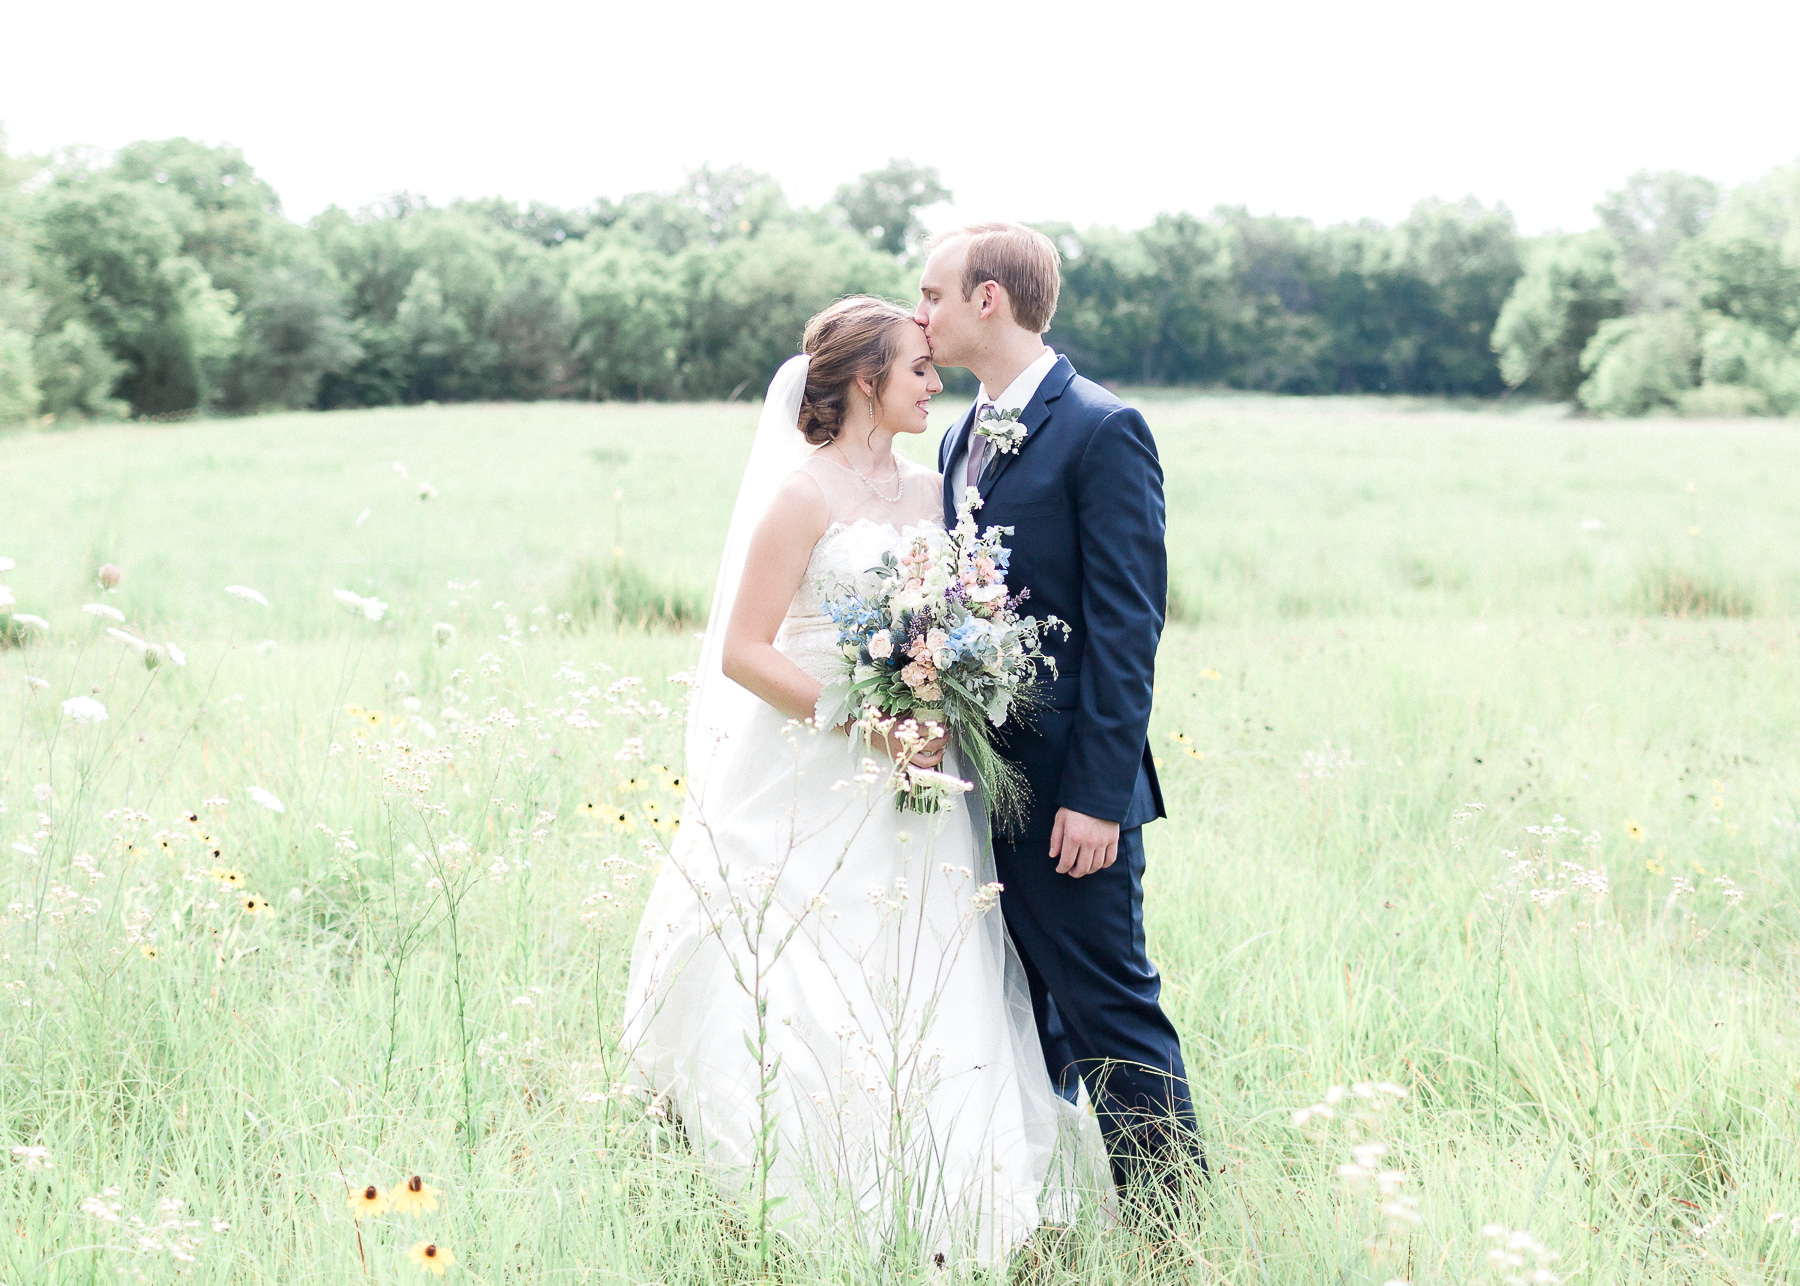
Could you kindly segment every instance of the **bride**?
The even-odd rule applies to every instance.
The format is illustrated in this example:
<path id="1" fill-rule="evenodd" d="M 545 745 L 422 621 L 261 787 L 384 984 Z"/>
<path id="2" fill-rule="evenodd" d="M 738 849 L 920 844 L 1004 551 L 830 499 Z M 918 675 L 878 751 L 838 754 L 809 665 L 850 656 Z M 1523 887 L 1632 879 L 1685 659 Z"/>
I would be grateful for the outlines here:
<path id="1" fill-rule="evenodd" d="M 824 684 L 842 670 L 828 600 L 855 589 L 905 534 L 942 523 L 939 475 L 893 451 L 894 436 L 926 432 L 929 398 L 942 390 L 923 333 L 904 309 L 871 297 L 849 297 L 811 320 L 802 347 L 771 383 L 730 526 L 688 719 L 688 801 L 677 839 L 650 895 L 633 950 L 624 1021 L 626 1045 L 655 1114 L 677 1118 L 722 1188 L 792 1236 L 827 1229 L 849 1231 L 869 1253 L 996 1266 L 1045 1218 L 1072 1214 L 1077 1152 L 1086 1172 L 1098 1130 L 1054 1093 L 1045 1070 L 1024 978 L 1003 926 L 979 794 L 930 816 L 896 809 L 891 784 L 907 763 L 960 776 L 955 749 L 821 726 L 812 718 Z"/>

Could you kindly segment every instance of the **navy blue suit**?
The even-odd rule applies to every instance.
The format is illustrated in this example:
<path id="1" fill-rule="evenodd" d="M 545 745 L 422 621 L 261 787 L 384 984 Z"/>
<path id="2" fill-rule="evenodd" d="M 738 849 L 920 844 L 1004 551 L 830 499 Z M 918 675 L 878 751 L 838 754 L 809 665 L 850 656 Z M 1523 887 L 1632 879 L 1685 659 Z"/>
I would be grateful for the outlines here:
<path id="1" fill-rule="evenodd" d="M 1069 622 L 1067 639 L 1055 632 L 1044 646 L 1059 671 L 1046 685 L 1047 708 L 1002 732 L 998 747 L 1024 770 L 1033 796 L 1028 818 L 1017 833 L 993 836 L 1006 925 L 1024 961 L 1050 1075 L 1062 1093 L 1073 1098 L 1077 1074 L 1084 1079 L 1097 1108 L 1120 1185 L 1149 1178 L 1155 1167 L 1199 1153 L 1194 1117 L 1178 1036 L 1159 1006 L 1160 978 L 1146 955 L 1142 922 L 1143 824 L 1166 815 L 1148 741 L 1155 656 L 1165 616 L 1167 575 L 1162 473 L 1151 433 L 1142 415 L 1059 357 L 1019 417 L 1027 434 L 1015 453 L 993 453 L 980 482 L 979 525 L 1011 527 L 1008 587 L 1030 589 L 1025 611 Z M 1119 858 L 1112 866 L 1079 879 L 1057 874 L 1047 846 L 1059 807 L 1120 823 Z M 953 523 L 964 488 L 962 465 L 973 418 L 973 407 L 939 445 L 946 523 Z"/>

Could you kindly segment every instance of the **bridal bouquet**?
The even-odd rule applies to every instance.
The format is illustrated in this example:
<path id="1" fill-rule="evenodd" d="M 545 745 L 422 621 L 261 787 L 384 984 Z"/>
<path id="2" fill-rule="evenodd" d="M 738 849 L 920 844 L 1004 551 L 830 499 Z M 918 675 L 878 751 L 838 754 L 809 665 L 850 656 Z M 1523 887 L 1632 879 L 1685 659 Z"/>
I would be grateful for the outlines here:
<path id="1" fill-rule="evenodd" d="M 991 527 L 979 532 L 972 515 L 980 496 L 970 487 L 959 509 L 955 528 L 914 533 L 870 571 L 875 587 L 862 593 L 847 592 L 825 604 L 838 629 L 845 669 L 819 699 L 820 721 L 832 727 L 848 716 L 863 720 L 909 715 L 922 726 L 937 724 L 951 735 L 983 788 L 990 809 L 1003 830 L 1022 819 L 1030 796 L 1022 772 L 994 748 L 994 730 L 1033 711 L 1040 699 L 1039 661 L 1054 674 L 1056 662 L 1042 653 L 1042 639 L 1051 629 L 1070 627 L 1051 615 L 1042 621 L 1019 613 L 1029 589 L 1009 595 L 1005 581 L 1011 553 L 1000 541 L 1012 528 Z M 900 777 L 898 806 L 930 813 L 943 807 L 947 784 L 942 774 L 910 768 Z"/>

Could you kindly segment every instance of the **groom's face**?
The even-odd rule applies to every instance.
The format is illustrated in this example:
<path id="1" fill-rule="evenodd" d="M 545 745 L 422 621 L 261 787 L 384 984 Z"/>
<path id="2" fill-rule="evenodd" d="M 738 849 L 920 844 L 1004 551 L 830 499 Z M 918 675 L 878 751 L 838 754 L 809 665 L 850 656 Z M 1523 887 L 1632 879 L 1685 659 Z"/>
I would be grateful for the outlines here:
<path id="1" fill-rule="evenodd" d="M 927 260 L 920 279 L 920 302 L 914 318 L 923 327 L 935 362 L 965 367 L 978 346 L 981 325 L 980 296 L 964 298 L 962 280 L 970 246 L 966 237 L 957 237 L 937 245 Z"/>

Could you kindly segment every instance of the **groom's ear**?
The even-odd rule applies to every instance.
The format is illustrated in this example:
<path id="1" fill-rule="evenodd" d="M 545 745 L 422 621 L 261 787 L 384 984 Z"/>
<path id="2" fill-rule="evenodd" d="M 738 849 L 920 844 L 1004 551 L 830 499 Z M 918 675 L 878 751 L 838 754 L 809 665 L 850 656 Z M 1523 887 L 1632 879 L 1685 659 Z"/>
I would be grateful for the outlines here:
<path id="1" fill-rule="evenodd" d="M 991 279 L 982 283 L 978 289 L 978 314 L 984 320 L 996 316 L 1000 311 L 1005 292 L 1003 287 L 996 281 Z"/>

